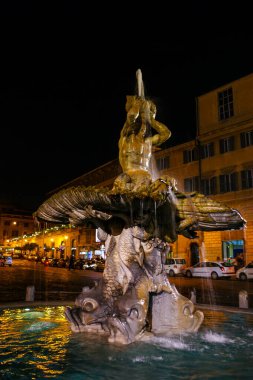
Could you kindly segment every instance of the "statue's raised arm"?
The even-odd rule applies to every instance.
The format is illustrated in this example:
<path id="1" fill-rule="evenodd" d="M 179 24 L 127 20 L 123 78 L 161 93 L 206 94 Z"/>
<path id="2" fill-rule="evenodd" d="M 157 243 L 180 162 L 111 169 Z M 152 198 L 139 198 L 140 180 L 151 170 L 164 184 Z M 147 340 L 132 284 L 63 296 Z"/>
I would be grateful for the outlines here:
<path id="1" fill-rule="evenodd" d="M 126 107 L 127 116 L 126 121 L 121 132 L 118 144 L 119 148 L 119 161 L 124 173 L 114 182 L 114 190 L 138 190 L 142 190 L 151 183 L 152 176 L 151 169 L 152 147 L 160 145 L 170 137 L 171 133 L 167 126 L 155 119 L 156 115 L 156 105 L 150 100 L 145 99 L 144 94 L 144 86 L 140 74 L 140 70 L 137 71 L 138 92 L 138 96 L 127 96 Z"/>
<path id="2" fill-rule="evenodd" d="M 152 145 L 158 146 L 160 145 L 170 138 L 171 134 L 171 132 L 166 125 L 156 120 L 155 121 L 156 113 L 156 107 L 154 103 L 152 102 L 150 102 L 150 120 L 151 126 L 157 133 L 152 136 Z"/>
<path id="3" fill-rule="evenodd" d="M 160 145 L 168 139 L 171 135 L 171 133 L 167 126 L 162 123 L 155 120 L 157 111 L 156 106 L 151 100 L 145 100 L 144 89 L 144 84 L 142 78 L 142 74 L 139 68 L 136 72 L 137 83 L 138 89 L 138 98 L 143 100 L 140 106 L 140 117 L 142 121 L 142 125 L 146 125 L 149 124 L 158 134 L 152 134 L 152 138 L 151 136 L 153 146 L 154 145 Z"/>

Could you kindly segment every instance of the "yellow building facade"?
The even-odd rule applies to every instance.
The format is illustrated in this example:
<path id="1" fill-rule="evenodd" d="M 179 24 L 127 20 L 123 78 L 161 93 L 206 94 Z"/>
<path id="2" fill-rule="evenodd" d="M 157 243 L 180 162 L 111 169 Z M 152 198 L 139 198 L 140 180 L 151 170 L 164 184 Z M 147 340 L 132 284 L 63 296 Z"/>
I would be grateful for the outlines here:
<path id="1" fill-rule="evenodd" d="M 83 258 L 90 258 L 96 255 L 100 256 L 104 256 L 103 245 L 101 242 L 96 241 L 96 229 L 89 227 L 76 228 L 71 226 L 61 225 L 56 226 L 46 227 L 37 229 L 35 233 L 27 234 L 9 240 L 6 244 L 13 248 L 13 252 L 16 252 L 16 247 L 21 247 L 22 254 L 28 254 L 30 251 L 37 254 L 41 257 L 45 256 L 55 258 L 68 258 L 72 255 L 76 258 L 82 257 Z"/>
<path id="2" fill-rule="evenodd" d="M 242 252 L 246 263 L 253 260 L 253 73 L 214 90 L 197 98 L 197 117 L 196 140 L 192 141 L 158 152 L 156 156 L 158 167 L 162 168 L 164 161 L 168 164 L 160 172 L 173 177 L 177 180 L 179 190 L 185 192 L 197 191 L 215 200 L 220 201 L 238 210 L 247 222 L 246 229 L 239 231 L 199 232 L 197 239 L 190 240 L 180 236 L 173 248 L 173 254 L 177 257 L 185 257 L 189 265 L 193 264 L 200 259 L 216 260 L 217 257 L 227 260 Z"/>

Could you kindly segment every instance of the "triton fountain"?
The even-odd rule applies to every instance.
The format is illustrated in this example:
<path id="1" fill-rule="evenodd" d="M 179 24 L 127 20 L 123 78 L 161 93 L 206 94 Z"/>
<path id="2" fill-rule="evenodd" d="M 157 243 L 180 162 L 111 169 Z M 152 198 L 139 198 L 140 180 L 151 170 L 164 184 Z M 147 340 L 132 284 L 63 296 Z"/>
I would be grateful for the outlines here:
<path id="1" fill-rule="evenodd" d="M 119 161 L 123 171 L 115 180 L 112 189 L 80 186 L 67 188 L 55 194 L 41 205 L 35 214 L 36 219 L 50 222 L 70 224 L 77 226 L 92 223 L 97 228 L 100 240 L 105 241 L 106 261 L 102 280 L 92 288 L 85 288 L 75 301 L 75 307 L 66 307 L 65 315 L 73 332 L 80 332 L 84 334 L 94 333 L 106 336 L 109 343 L 124 345 L 139 341 L 148 341 L 154 337 L 168 337 L 176 334 L 198 332 L 204 318 L 203 312 L 196 309 L 192 301 L 180 294 L 169 281 L 164 269 L 164 264 L 170 243 L 176 241 L 179 233 L 191 239 L 195 237 L 198 230 L 208 231 L 238 229 L 243 228 L 245 222 L 237 210 L 232 209 L 223 204 L 212 200 L 199 193 L 186 194 L 178 191 L 175 179 L 166 176 L 155 178 L 151 169 L 153 148 L 162 144 L 170 137 L 171 133 L 167 126 L 156 120 L 156 107 L 153 101 L 145 98 L 141 71 L 137 70 L 138 95 L 127 96 L 126 109 L 127 117 L 119 138 Z"/>

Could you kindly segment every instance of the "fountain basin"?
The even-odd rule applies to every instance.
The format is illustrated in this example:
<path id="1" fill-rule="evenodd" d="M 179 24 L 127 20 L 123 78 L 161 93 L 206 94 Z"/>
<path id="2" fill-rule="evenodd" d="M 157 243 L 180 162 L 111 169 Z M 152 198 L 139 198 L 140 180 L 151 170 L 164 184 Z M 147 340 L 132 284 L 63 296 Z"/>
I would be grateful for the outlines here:
<path id="1" fill-rule="evenodd" d="M 25 306 L 19 307 L 6 307 L 0 309 L 0 379 L 32 379 L 30 378 L 42 379 L 46 378 L 66 380 L 91 379 L 101 380 L 107 379 L 139 379 L 205 379 L 247 379 L 252 377 L 253 365 L 253 314 L 252 310 L 231 312 L 229 308 L 203 309 L 205 318 L 197 333 L 177 334 L 170 336 L 153 337 L 146 342 L 136 342 L 129 346 L 115 345 L 108 345 L 106 337 L 93 334 L 72 333 L 69 328 L 69 324 L 64 315 L 65 306 Z"/>

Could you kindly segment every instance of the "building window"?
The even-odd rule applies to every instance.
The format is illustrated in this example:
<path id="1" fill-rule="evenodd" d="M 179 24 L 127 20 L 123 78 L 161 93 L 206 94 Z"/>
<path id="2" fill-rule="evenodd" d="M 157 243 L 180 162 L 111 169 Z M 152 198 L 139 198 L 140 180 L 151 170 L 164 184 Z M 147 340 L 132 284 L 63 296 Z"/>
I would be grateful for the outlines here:
<path id="1" fill-rule="evenodd" d="M 183 151 L 183 163 L 187 163 L 198 160 L 198 150 L 195 146 L 195 148 L 188 150 Z"/>
<path id="2" fill-rule="evenodd" d="M 234 116 L 233 96 L 233 93 L 232 88 L 229 88 L 224 91 L 218 93 L 218 104 L 219 120 L 221 121 L 229 118 L 233 116 Z"/>
<path id="3" fill-rule="evenodd" d="M 187 192 L 199 191 L 199 178 L 197 175 L 196 177 L 186 178 L 184 180 L 184 190 Z"/>
<path id="4" fill-rule="evenodd" d="M 209 178 L 203 179 L 201 181 L 201 192 L 205 195 L 209 195 L 218 193 L 217 192 L 217 178 L 215 177 L 211 177 L 213 178 Z"/>
<path id="5" fill-rule="evenodd" d="M 28 222 L 24 222 L 23 224 L 25 228 L 28 228 L 29 227 L 29 223 Z"/>
<path id="6" fill-rule="evenodd" d="M 231 137 L 225 138 L 220 140 L 220 153 L 222 154 L 227 152 L 235 150 L 234 149 L 234 136 L 229 136 Z"/>
<path id="7" fill-rule="evenodd" d="M 237 173 L 232 173 L 228 174 L 220 175 L 220 191 L 221 193 L 235 191 L 237 190 Z"/>
<path id="8" fill-rule="evenodd" d="M 253 145 L 253 131 L 246 131 L 248 132 L 244 132 L 240 134 L 241 146 L 241 148 L 247 147 L 251 145 Z"/>
<path id="9" fill-rule="evenodd" d="M 12 230 L 11 236 L 14 237 L 18 237 L 19 235 L 19 231 L 17 230 Z"/>
<path id="10" fill-rule="evenodd" d="M 214 156 L 214 143 L 212 142 L 210 143 L 208 143 L 200 146 L 201 157 L 202 159 Z"/>
<path id="11" fill-rule="evenodd" d="M 169 168 L 169 156 L 165 157 L 158 158 L 156 161 L 158 171 L 159 170 L 163 170 Z"/>
<path id="12" fill-rule="evenodd" d="M 5 226 L 10 226 L 10 221 L 9 220 L 5 220 L 4 223 Z"/>
<path id="13" fill-rule="evenodd" d="M 253 187 L 253 168 L 251 169 L 241 171 L 241 179 L 242 189 L 248 189 Z"/>

